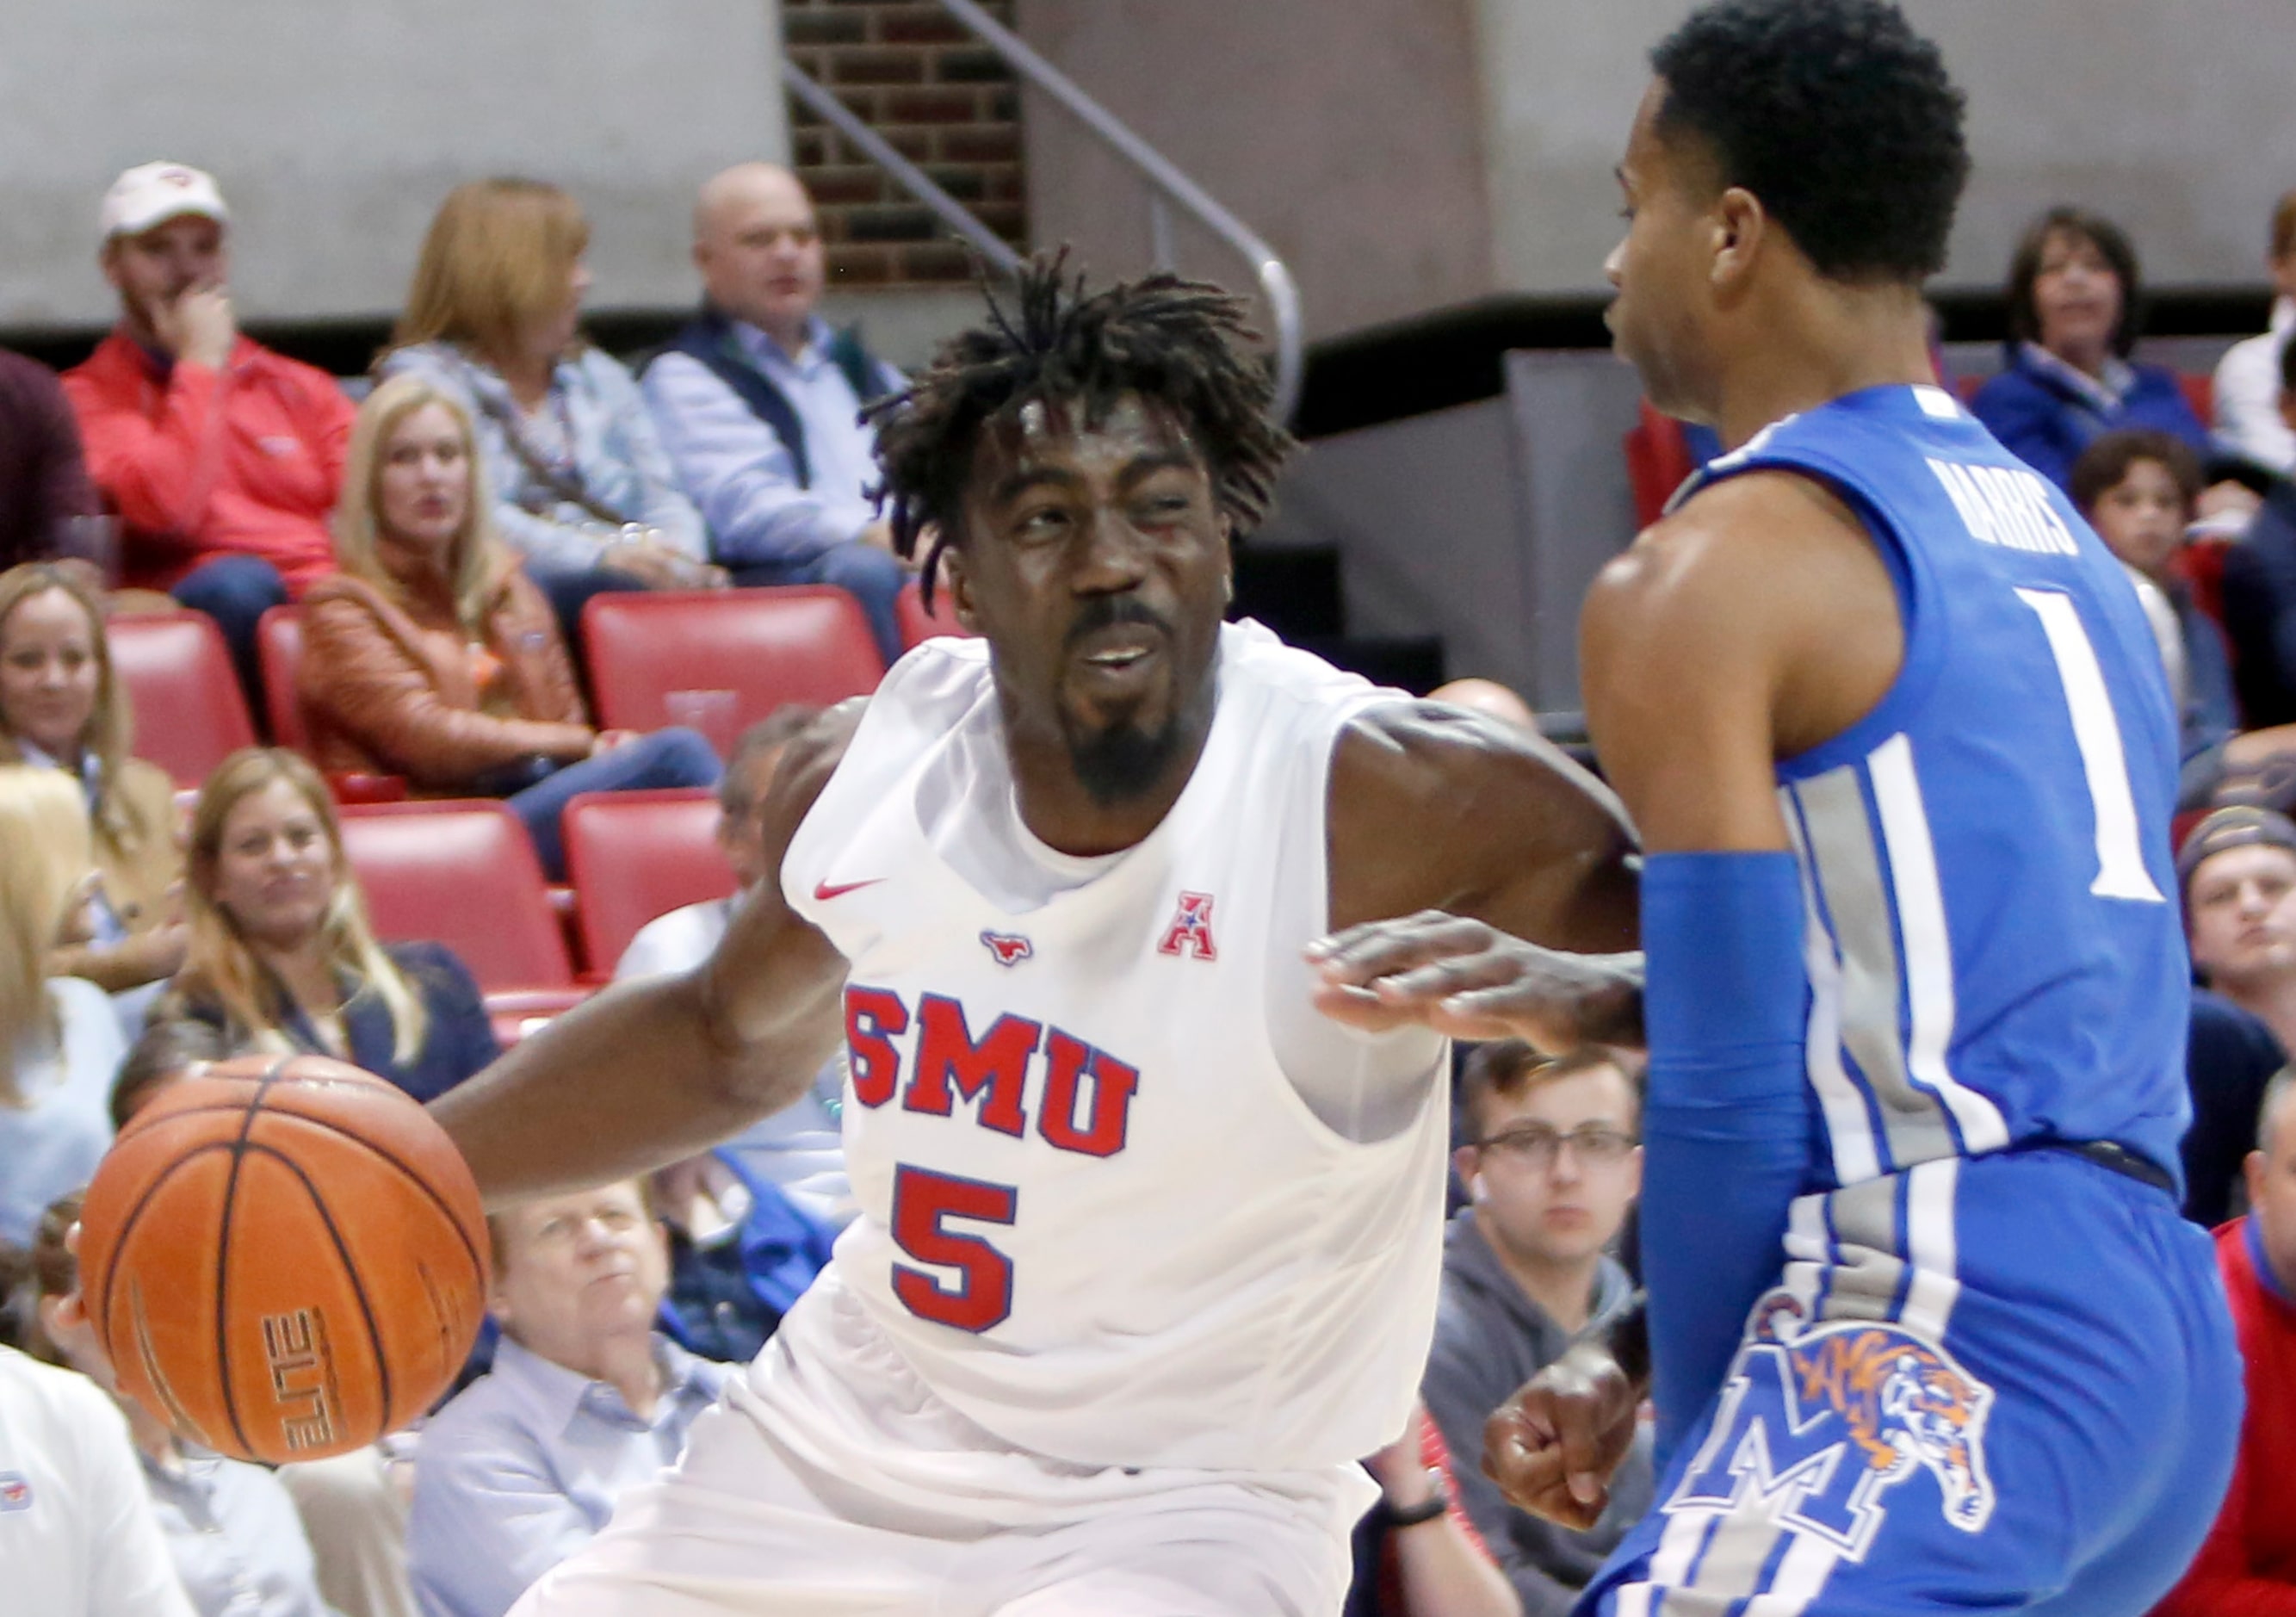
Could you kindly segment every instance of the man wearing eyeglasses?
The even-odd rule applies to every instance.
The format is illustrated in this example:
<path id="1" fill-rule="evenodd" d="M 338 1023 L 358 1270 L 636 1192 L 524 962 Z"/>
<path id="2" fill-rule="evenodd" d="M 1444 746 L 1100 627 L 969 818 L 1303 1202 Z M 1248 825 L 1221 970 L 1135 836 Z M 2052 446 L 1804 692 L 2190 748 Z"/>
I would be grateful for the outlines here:
<path id="1" fill-rule="evenodd" d="M 1549 1063 L 1518 1039 L 1480 1046 L 1467 1060 L 1463 1099 L 1472 1139 L 1454 1158 L 1471 1197 L 1447 1230 L 1441 1307 L 1422 1394 L 1455 1455 L 1475 1456 L 1488 1414 L 1585 1331 L 1628 1302 L 1633 1282 L 1609 1252 L 1640 1187 L 1639 1099 L 1634 1082 L 1615 1063 L 1593 1049 Z M 1461 1501 L 1520 1596 L 1527 1617 L 1562 1613 L 1622 1535 L 1650 1506 L 1654 1484 L 1647 1433 L 1644 1433 L 1616 1476 L 1605 1515 L 1591 1531 L 1574 1532 L 1516 1508 L 1472 1465 L 1456 1468 Z"/>

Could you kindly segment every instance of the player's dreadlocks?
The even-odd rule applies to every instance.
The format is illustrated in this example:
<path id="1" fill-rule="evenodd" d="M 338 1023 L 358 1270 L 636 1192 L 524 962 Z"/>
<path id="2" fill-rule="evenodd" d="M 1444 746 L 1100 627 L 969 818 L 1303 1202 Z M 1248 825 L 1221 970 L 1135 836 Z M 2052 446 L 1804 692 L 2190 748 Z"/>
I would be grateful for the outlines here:
<path id="1" fill-rule="evenodd" d="M 1013 421 L 1029 401 L 1059 402 L 1095 424 L 1128 392 L 1170 413 L 1208 461 L 1216 504 L 1241 532 L 1254 527 L 1265 513 L 1275 478 L 1295 444 L 1270 412 L 1273 387 L 1266 365 L 1250 354 L 1242 300 L 1212 285 L 1160 273 L 1086 295 L 1082 275 L 1068 280 L 1065 252 L 1026 266 L 1010 307 L 988 292 L 990 323 L 951 339 L 914 385 L 871 410 L 879 425 L 877 456 L 897 552 L 910 558 L 927 528 L 935 533 L 922 570 L 922 588 L 930 605 L 941 554 L 960 536 L 962 503 L 982 427 L 992 421 Z"/>

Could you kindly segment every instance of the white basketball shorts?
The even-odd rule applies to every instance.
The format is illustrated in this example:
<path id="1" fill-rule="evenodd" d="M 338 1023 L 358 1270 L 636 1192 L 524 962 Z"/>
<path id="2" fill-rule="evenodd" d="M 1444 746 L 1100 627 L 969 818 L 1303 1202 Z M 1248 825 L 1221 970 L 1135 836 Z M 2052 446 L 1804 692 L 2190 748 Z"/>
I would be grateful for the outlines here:
<path id="1" fill-rule="evenodd" d="M 1377 1490 L 1359 1466 L 1268 1473 L 1082 1466 L 1012 1449 L 928 1391 L 839 1282 L 833 1265 L 791 1311 L 750 1368 L 693 1427 L 685 1456 L 660 1482 L 624 1497 L 604 1532 L 529 1590 L 511 1617 L 1332 1617 L 1344 1599 L 1349 1576 L 1348 1534 Z"/>

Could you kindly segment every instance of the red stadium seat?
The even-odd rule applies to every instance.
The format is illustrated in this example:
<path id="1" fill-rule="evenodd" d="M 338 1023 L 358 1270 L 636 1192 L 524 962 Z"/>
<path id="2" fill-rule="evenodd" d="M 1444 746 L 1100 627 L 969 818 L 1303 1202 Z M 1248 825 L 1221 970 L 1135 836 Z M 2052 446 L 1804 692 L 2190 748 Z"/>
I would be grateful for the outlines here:
<path id="1" fill-rule="evenodd" d="M 272 740 L 278 745 L 308 754 L 308 737 L 298 694 L 303 647 L 299 612 L 291 605 L 270 608 L 261 616 L 258 629 L 258 652 L 265 689 L 265 706 Z"/>
<path id="2" fill-rule="evenodd" d="M 849 594 L 832 587 L 797 586 L 707 592 L 614 592 L 593 596 L 582 610 L 581 630 L 601 724 L 607 728 L 653 731 L 681 721 L 673 712 L 673 695 L 685 693 L 732 692 L 731 708 L 709 736 L 723 755 L 742 729 L 791 702 L 825 706 L 873 690 L 885 670 L 861 608 Z"/>
<path id="3" fill-rule="evenodd" d="M 609 980 L 624 950 L 643 924 L 689 904 L 728 897 L 736 890 L 734 877 L 716 839 L 720 814 L 715 795 L 704 788 L 579 794 L 564 809 L 562 826 L 575 895 L 582 954 L 596 981 Z"/>
<path id="4" fill-rule="evenodd" d="M 2177 381 L 2189 406 L 2204 429 L 2214 429 L 2213 391 L 2213 375 L 2209 373 L 2177 373 Z"/>
<path id="5" fill-rule="evenodd" d="M 303 645 L 299 612 L 291 605 L 266 610 L 258 626 L 258 648 L 264 685 L 267 723 L 275 743 L 309 756 L 311 750 L 299 692 Z M 326 776 L 332 795 L 342 804 L 405 801 L 408 794 L 406 778 L 394 775 L 337 772 Z"/>
<path id="6" fill-rule="evenodd" d="M 913 580 L 905 587 L 897 599 L 896 614 L 904 649 L 913 649 L 925 639 L 939 636 L 974 637 L 974 632 L 958 623 L 944 580 L 939 580 L 932 607 L 929 612 L 924 603 L 920 585 Z"/>
<path id="7" fill-rule="evenodd" d="M 135 754 L 166 769 L 179 786 L 197 787 L 230 752 L 257 743 L 254 728 L 224 639 L 213 621 L 201 613 L 122 614 L 107 620 L 105 629 L 116 677 L 120 680 L 135 715 Z"/>
<path id="8" fill-rule="evenodd" d="M 1639 401 L 1639 423 L 1625 435 L 1624 448 L 1639 529 L 1650 527 L 1662 516 L 1667 501 L 1695 469 L 1679 423 L 1660 414 L 1645 399 Z"/>
<path id="9" fill-rule="evenodd" d="M 524 826 L 504 804 L 490 800 L 344 805 L 340 817 L 347 856 L 360 882 L 376 932 L 386 941 L 432 940 L 446 943 L 468 964 L 492 1006 L 499 995 L 552 989 L 578 998 L 570 959 L 543 872 Z"/>

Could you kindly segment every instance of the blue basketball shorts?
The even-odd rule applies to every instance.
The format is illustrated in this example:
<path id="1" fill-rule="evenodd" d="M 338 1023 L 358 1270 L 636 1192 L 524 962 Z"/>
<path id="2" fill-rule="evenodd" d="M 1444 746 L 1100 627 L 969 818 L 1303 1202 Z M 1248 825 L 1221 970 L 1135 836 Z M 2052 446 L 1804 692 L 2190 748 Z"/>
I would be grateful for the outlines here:
<path id="1" fill-rule="evenodd" d="M 2045 1612 L 2058 1617 L 2138 1617 L 2176 1582 L 2205 1537 L 2231 1477 L 2243 1405 L 2243 1370 L 2210 1241 L 2162 1192 L 2067 1151 L 2037 1150 L 1932 1163 L 1794 1203 L 1781 1281 L 1753 1309 L 1728 1376 L 1671 1459 L 1652 1513 L 1628 1535 L 1575 1609 L 1603 1617 L 1846 1617 L 1849 1613 Z"/>

